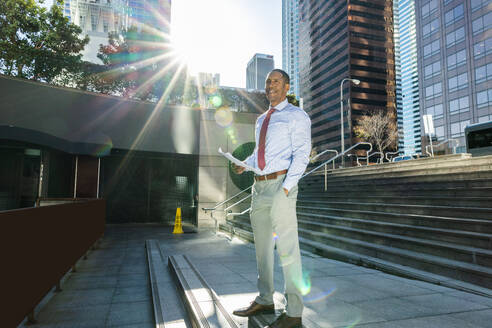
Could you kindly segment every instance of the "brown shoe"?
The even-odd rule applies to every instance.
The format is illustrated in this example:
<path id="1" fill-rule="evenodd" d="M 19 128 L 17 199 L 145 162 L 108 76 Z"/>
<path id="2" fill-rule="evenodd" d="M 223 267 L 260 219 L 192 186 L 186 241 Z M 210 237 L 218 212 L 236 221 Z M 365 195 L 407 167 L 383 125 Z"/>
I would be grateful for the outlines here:
<path id="1" fill-rule="evenodd" d="M 242 308 L 234 311 L 233 314 L 237 316 L 246 317 L 253 316 L 258 314 L 265 313 L 273 314 L 274 312 L 274 304 L 269 305 L 265 305 L 257 303 L 254 300 L 248 308 Z"/>
<path id="2" fill-rule="evenodd" d="M 285 313 L 284 313 L 276 319 L 273 323 L 268 326 L 270 328 L 302 328 L 302 321 L 301 317 L 290 317 Z"/>

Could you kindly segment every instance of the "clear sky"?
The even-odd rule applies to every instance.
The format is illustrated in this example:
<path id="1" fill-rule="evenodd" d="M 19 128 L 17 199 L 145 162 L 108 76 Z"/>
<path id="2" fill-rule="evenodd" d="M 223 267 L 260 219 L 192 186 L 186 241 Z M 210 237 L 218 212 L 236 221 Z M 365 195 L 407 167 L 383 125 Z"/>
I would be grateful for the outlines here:
<path id="1" fill-rule="evenodd" d="M 246 65 L 255 53 L 273 54 L 276 68 L 282 68 L 282 9 L 282 0 L 172 0 L 171 27 L 171 34 L 173 42 L 178 49 L 188 61 L 192 74 L 197 72 L 220 73 L 221 85 L 245 88 L 246 83 Z"/>
<path id="2" fill-rule="evenodd" d="M 273 54 L 276 68 L 282 68 L 282 0 L 172 0 L 171 25 L 172 40 L 178 50 L 186 59 L 193 75 L 198 72 L 215 73 L 220 73 L 221 85 L 245 88 L 246 84 L 246 65 L 255 53 Z M 44 6 L 50 7 L 54 0 L 45 0 Z"/>

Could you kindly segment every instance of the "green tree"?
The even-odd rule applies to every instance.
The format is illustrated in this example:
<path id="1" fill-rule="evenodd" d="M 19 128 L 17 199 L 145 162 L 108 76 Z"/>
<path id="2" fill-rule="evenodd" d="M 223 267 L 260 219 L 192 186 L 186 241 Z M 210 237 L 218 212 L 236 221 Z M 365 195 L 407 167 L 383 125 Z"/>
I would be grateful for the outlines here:
<path id="1" fill-rule="evenodd" d="M 185 90 L 185 85 L 187 72 L 185 67 L 180 65 L 172 55 L 167 38 L 161 33 L 144 28 L 140 30 L 135 27 L 130 27 L 129 29 L 120 33 L 113 32 L 108 35 L 108 44 L 100 46 L 98 57 L 103 62 L 105 75 L 116 87 L 123 96 L 143 100 L 157 101 L 165 96 L 166 102 L 175 103 L 181 103 Z"/>
<path id="2" fill-rule="evenodd" d="M 299 102 L 296 97 L 295 94 L 287 94 L 287 98 L 288 102 L 295 106 L 299 106 Z"/>
<path id="3" fill-rule="evenodd" d="M 67 18 L 63 16 L 62 8 L 63 0 L 58 0 L 48 11 L 40 6 L 33 0 L 2 0 L 0 4 L 0 72 L 6 75 L 21 77 L 36 80 L 40 80 L 51 83 L 58 77 L 64 74 L 74 74 L 80 71 L 82 62 L 80 53 L 88 42 L 89 38 L 80 36 L 82 30 L 76 25 L 69 22 Z"/>

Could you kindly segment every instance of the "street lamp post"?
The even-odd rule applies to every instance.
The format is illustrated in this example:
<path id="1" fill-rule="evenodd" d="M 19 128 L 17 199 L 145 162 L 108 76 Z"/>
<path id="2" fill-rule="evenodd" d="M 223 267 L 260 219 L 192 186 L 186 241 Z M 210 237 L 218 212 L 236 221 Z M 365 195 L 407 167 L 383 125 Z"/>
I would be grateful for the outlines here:
<path id="1" fill-rule="evenodd" d="M 342 157 L 341 155 L 342 165 L 343 168 L 344 164 L 344 154 L 343 156 L 344 150 L 344 124 L 343 119 L 344 121 L 343 110 L 343 83 L 346 81 L 350 81 L 359 86 L 360 82 L 361 81 L 357 79 L 345 78 L 341 81 L 340 86 L 340 109 L 341 129 L 341 151 Z"/>

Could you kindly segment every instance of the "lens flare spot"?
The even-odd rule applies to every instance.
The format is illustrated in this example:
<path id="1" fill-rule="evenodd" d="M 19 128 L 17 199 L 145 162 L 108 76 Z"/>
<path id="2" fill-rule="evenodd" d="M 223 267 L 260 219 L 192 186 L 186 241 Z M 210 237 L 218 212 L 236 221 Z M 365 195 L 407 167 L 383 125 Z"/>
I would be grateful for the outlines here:
<path id="1" fill-rule="evenodd" d="M 278 235 L 274 232 L 273 233 L 273 240 L 277 240 L 278 239 Z"/>
<path id="2" fill-rule="evenodd" d="M 215 119 L 218 125 L 225 127 L 229 126 L 232 122 L 233 120 L 233 116 L 231 112 L 228 108 L 223 107 L 218 109 L 215 114 Z M 226 132 L 230 135 L 234 132 L 230 129 Z"/>
<path id="3" fill-rule="evenodd" d="M 222 98 L 218 95 L 214 95 L 209 98 L 209 102 L 215 107 L 217 108 L 221 106 L 222 104 Z"/>
<path id="4" fill-rule="evenodd" d="M 304 272 L 301 281 L 296 281 L 295 283 L 298 289 L 304 297 L 310 293 L 312 285 L 311 282 L 310 277 L 308 272 Z"/>

